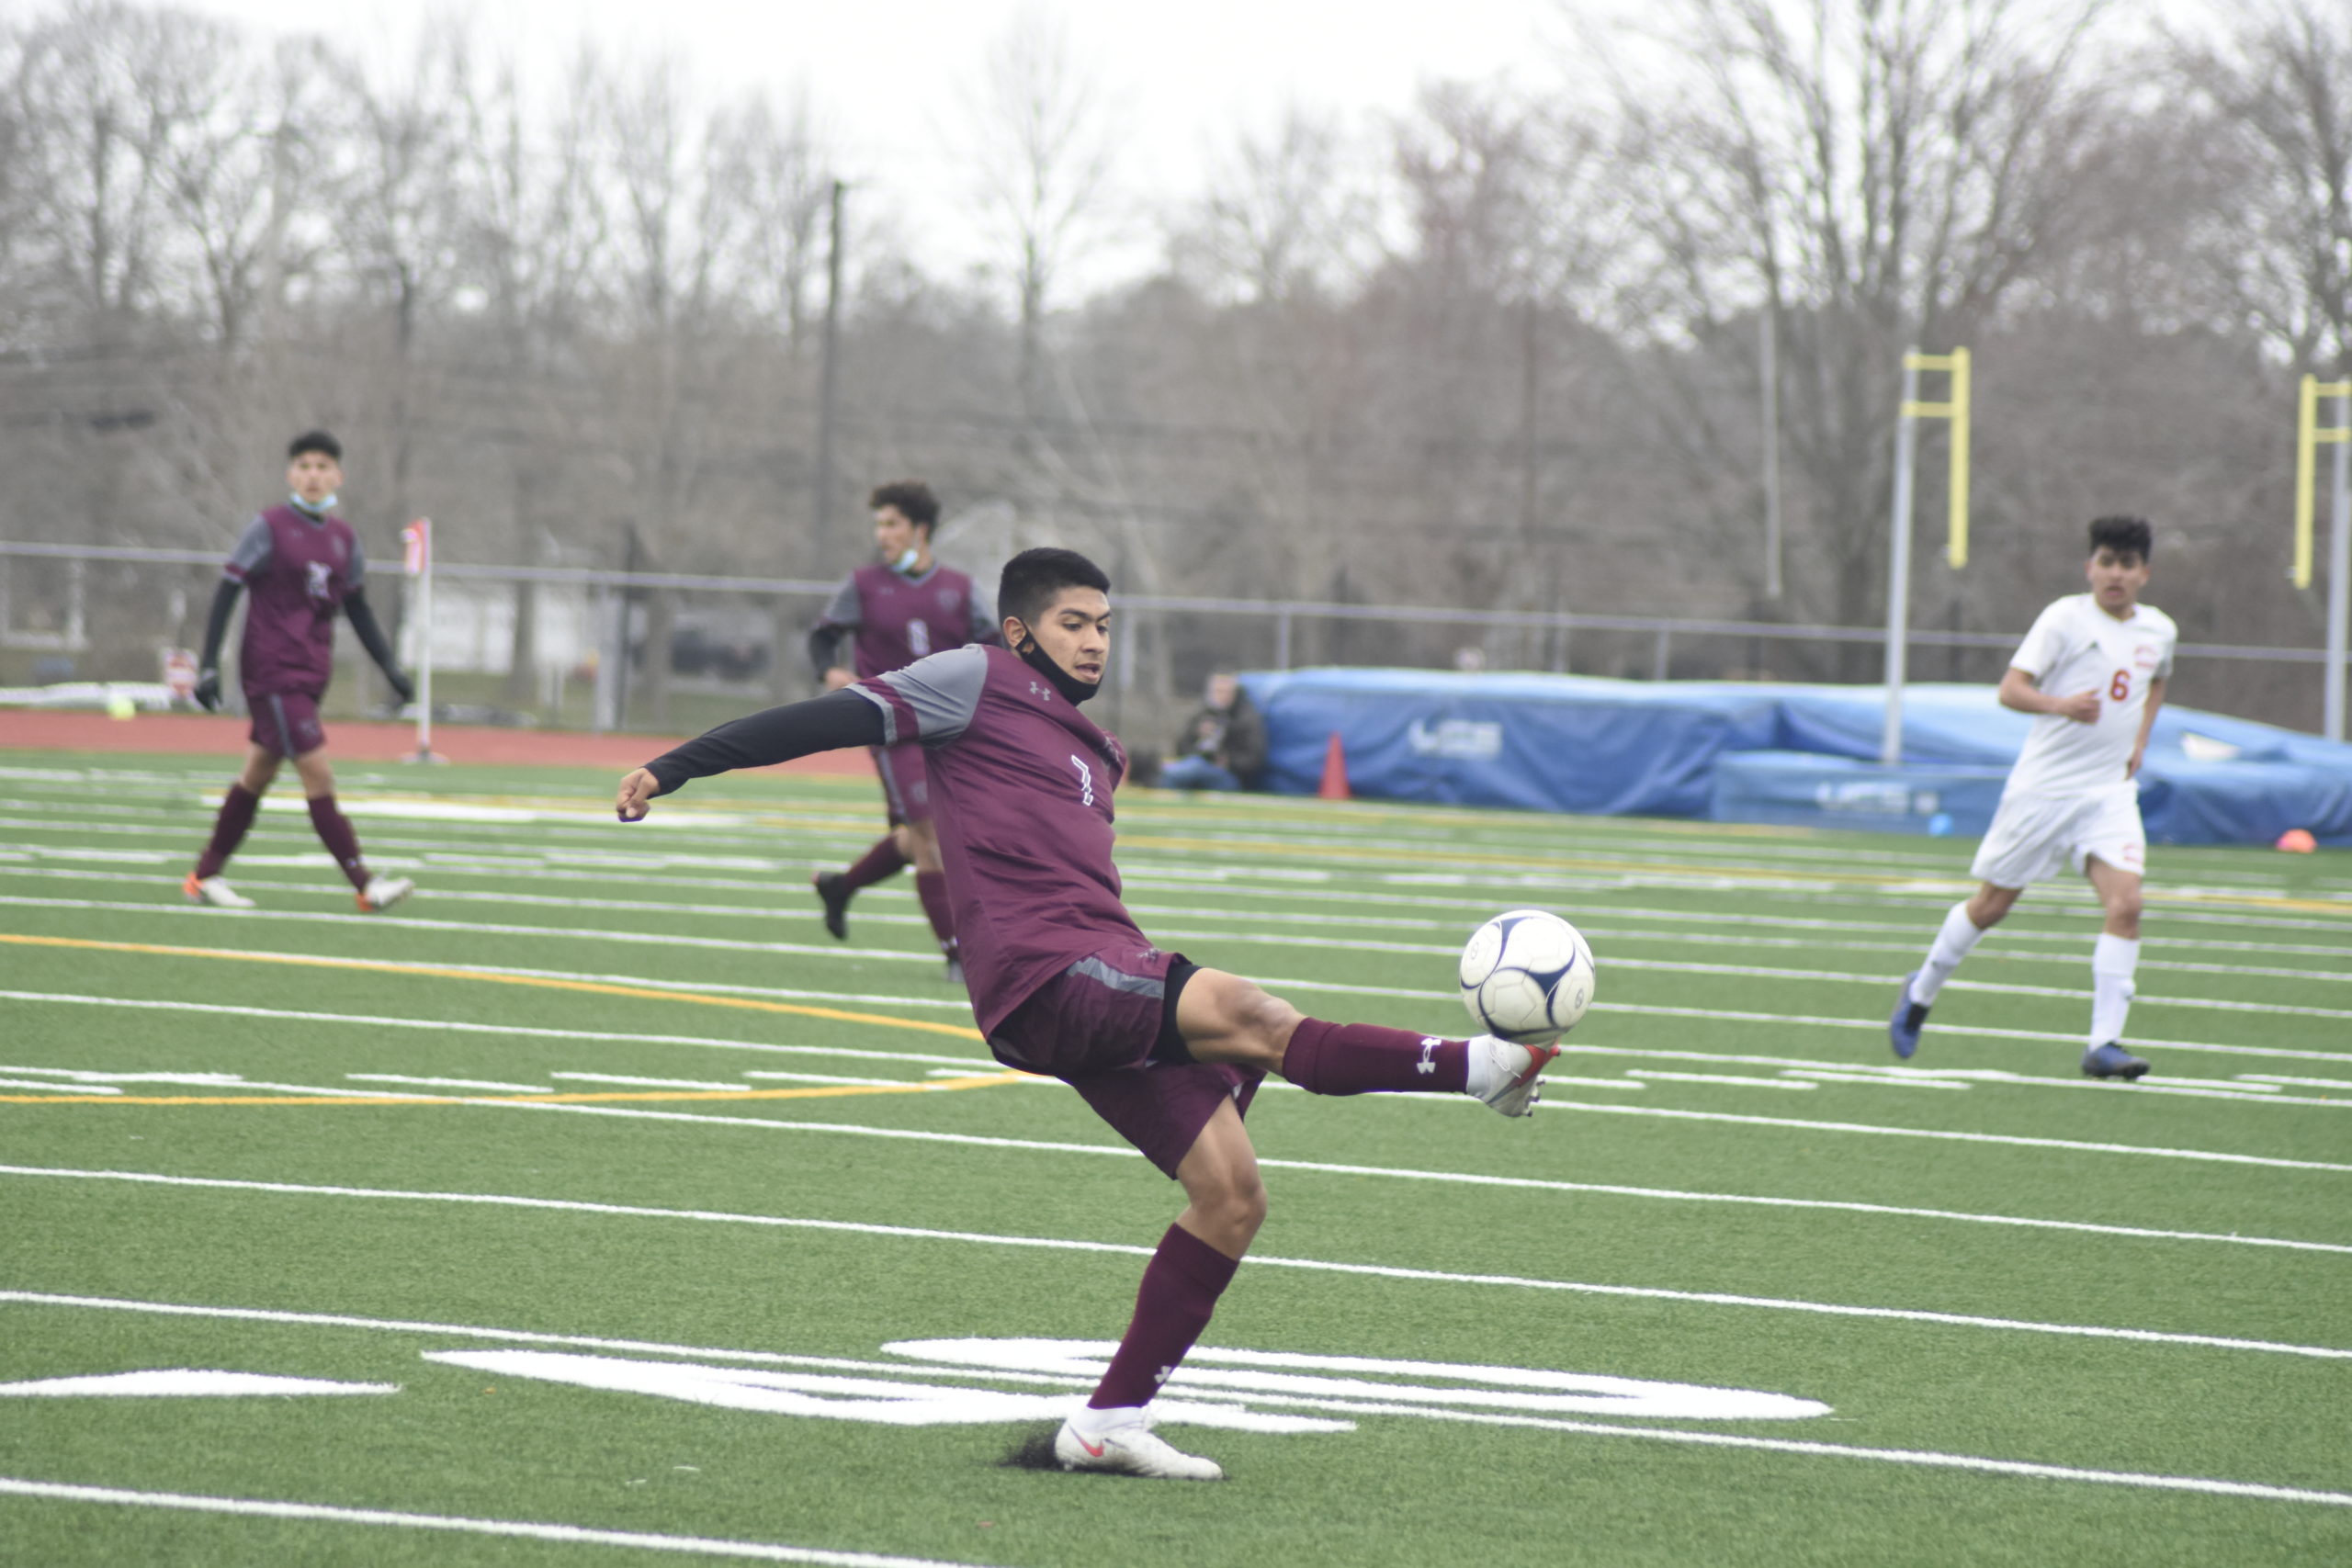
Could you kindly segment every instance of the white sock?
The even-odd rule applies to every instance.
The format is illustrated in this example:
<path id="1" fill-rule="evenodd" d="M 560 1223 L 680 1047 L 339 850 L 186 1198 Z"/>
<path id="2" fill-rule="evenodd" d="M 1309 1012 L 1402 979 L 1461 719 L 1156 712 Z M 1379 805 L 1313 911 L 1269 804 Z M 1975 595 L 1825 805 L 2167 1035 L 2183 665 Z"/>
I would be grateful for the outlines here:
<path id="1" fill-rule="evenodd" d="M 1492 1036 L 1478 1036 L 1471 1040 L 1466 1056 L 1464 1094 L 1481 1099 L 1524 1071 L 1533 1057 L 1532 1050 Z"/>
<path id="2" fill-rule="evenodd" d="M 2097 940 L 2092 961 L 2094 993 L 2089 1043 L 2093 1047 L 2120 1040 L 2123 1034 L 2131 1003 L 2135 993 L 2134 979 L 2141 942 L 2103 932 Z"/>
<path id="3" fill-rule="evenodd" d="M 1103 1432 L 1145 1424 L 1144 1409 L 1140 1406 L 1127 1406 L 1099 1409 L 1082 1404 L 1069 1417 L 1069 1425 L 1082 1436 L 1099 1438 Z"/>
<path id="4" fill-rule="evenodd" d="M 1919 972 L 1910 983 L 1911 1000 L 1921 1006 L 1931 1005 L 1941 988 L 1984 932 L 1968 917 L 1966 901 L 1954 905 L 1948 912 Z"/>

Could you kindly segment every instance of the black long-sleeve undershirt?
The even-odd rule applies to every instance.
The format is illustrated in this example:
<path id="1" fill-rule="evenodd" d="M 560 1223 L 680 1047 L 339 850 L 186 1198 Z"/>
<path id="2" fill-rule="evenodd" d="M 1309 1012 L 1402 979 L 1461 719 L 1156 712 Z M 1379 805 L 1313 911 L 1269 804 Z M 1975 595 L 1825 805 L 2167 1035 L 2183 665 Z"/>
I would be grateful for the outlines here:
<path id="1" fill-rule="evenodd" d="M 344 598 L 343 606 L 347 619 L 363 647 L 379 667 L 398 685 L 405 685 L 392 648 L 376 618 L 363 591 L 355 588 Z"/>
<path id="2" fill-rule="evenodd" d="M 726 723 L 645 764 L 660 783 L 662 795 L 673 794 L 691 780 L 733 770 L 765 766 L 823 751 L 885 743 L 883 711 L 872 701 L 846 688 L 813 699 L 771 708 Z"/>
<path id="3" fill-rule="evenodd" d="M 847 667 L 840 658 L 843 640 L 853 636 L 854 628 L 840 625 L 820 624 L 809 632 L 807 641 L 807 649 L 815 674 L 821 680 L 828 670 L 837 667 Z"/>
<path id="4" fill-rule="evenodd" d="M 243 586 L 232 578 L 224 577 L 219 581 L 209 611 L 198 670 L 217 670 L 227 629 L 233 615 L 236 601 Z"/>

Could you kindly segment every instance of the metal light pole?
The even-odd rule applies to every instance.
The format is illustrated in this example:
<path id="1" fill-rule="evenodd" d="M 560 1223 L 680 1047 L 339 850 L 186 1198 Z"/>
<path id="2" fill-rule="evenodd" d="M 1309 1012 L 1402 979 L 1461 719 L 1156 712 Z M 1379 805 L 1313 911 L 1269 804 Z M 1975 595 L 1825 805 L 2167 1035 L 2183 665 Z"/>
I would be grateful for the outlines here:
<path id="1" fill-rule="evenodd" d="M 2325 442 L 2335 444 L 2328 563 L 2329 589 L 2323 705 L 2323 733 L 2331 741 L 2346 739 L 2347 632 L 2352 630 L 2352 380 L 2324 383 L 2307 374 L 2301 383 L 2295 534 L 2292 581 L 2299 589 L 2311 584 L 2316 446 Z M 2317 405 L 2322 399 L 2338 400 L 2342 423 L 2323 429 L 2317 423 Z"/>
<path id="2" fill-rule="evenodd" d="M 1782 517 L 1780 476 L 1780 429 L 1776 310 L 1769 299 L 1759 316 L 1760 344 L 1759 349 L 1760 413 L 1763 429 L 1762 479 L 1764 493 L 1766 573 L 1766 597 L 1777 601 L 1782 596 Z"/>
<path id="3" fill-rule="evenodd" d="M 1902 754 L 1902 718 L 1908 626 L 1911 532 L 1917 420 L 1942 417 L 1951 423 L 1947 560 L 1955 570 L 1966 564 L 1971 368 L 1969 350 L 1959 347 L 1948 355 L 1927 355 L 1912 349 L 1902 360 L 1902 390 L 1898 412 L 1890 545 L 1889 617 L 1884 662 L 1886 695 L 1880 761 L 1888 766 L 1899 764 Z M 1944 402 L 1922 402 L 1917 400 L 1917 373 L 1924 369 L 1948 372 L 1951 390 Z"/>

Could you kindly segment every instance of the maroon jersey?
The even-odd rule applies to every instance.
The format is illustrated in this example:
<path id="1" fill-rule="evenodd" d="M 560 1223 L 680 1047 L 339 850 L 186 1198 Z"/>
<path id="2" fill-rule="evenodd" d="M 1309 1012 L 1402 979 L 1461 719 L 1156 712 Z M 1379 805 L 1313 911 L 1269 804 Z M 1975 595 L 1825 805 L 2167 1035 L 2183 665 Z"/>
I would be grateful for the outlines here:
<path id="1" fill-rule="evenodd" d="M 360 585 L 365 559 L 350 525 L 337 515 L 312 516 L 291 505 L 278 505 L 253 519 L 224 568 L 224 576 L 247 587 L 250 600 L 241 652 L 241 680 L 247 692 L 322 694 L 332 675 L 334 621 L 344 598 Z"/>
<path id="2" fill-rule="evenodd" d="M 967 574 L 936 564 L 921 577 L 908 577 L 879 562 L 860 568 L 838 588 L 818 625 L 854 632 L 855 674 L 865 680 L 904 667 L 920 659 L 982 640 L 995 631 L 989 608 Z"/>
<path id="3" fill-rule="evenodd" d="M 1125 941 L 1144 951 L 1151 947 L 1121 903 L 1121 881 L 1114 863 L 1113 791 L 1127 767 L 1120 742 L 1081 715 L 1019 657 L 998 646 L 966 646 L 850 687 L 882 709 L 887 743 L 919 740 L 926 750 L 933 813 L 975 1015 L 984 1034 L 992 1035 L 1007 1015 L 1046 980 L 1089 955 Z"/>

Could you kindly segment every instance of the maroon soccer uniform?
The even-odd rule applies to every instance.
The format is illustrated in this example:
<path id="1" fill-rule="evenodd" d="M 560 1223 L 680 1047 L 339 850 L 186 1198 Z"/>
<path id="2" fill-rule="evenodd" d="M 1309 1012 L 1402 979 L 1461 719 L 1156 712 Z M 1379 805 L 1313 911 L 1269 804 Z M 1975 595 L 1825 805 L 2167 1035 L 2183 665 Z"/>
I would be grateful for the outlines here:
<path id="1" fill-rule="evenodd" d="M 335 621 L 345 598 L 360 585 L 365 572 L 365 556 L 349 524 L 337 515 L 312 515 L 289 504 L 280 504 L 258 515 L 248 525 L 223 568 L 223 576 L 247 588 L 249 603 L 240 658 L 241 679 L 253 719 L 252 741 L 288 758 L 301 755 L 324 742 L 316 705 L 331 680 Z"/>
<path id="2" fill-rule="evenodd" d="M 994 635 L 991 610 L 968 575 L 938 563 L 920 577 L 908 576 L 876 561 L 858 569 L 841 583 L 820 619 L 819 629 L 848 630 L 854 640 L 854 670 L 861 680 L 902 668 L 926 656 L 986 640 Z M 891 825 L 928 820 L 932 814 L 924 754 L 918 747 L 869 749 L 885 792 Z"/>

